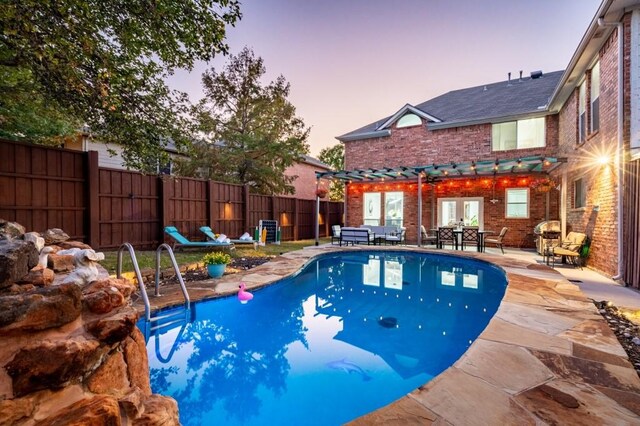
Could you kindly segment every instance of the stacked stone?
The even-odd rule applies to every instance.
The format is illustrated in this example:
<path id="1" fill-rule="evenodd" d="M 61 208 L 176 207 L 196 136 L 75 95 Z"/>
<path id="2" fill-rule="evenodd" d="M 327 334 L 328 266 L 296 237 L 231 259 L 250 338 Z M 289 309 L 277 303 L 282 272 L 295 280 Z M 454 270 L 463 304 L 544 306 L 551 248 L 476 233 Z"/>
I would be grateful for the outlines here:
<path id="1" fill-rule="evenodd" d="M 55 253 L 72 248 L 84 249 L 91 248 L 80 242 L 68 241 L 69 237 L 60 230 L 49 230 L 41 235 L 34 233 L 26 234 L 19 224 L 0 220 L 0 368 L 0 425 L 53 425 L 120 424 L 165 425 L 179 424 L 177 404 L 173 399 L 151 393 L 147 357 L 144 337 L 135 326 L 138 316 L 129 299 L 136 288 L 127 279 L 110 279 L 104 270 L 99 279 L 80 285 L 64 280 L 74 268 L 74 256 Z"/>

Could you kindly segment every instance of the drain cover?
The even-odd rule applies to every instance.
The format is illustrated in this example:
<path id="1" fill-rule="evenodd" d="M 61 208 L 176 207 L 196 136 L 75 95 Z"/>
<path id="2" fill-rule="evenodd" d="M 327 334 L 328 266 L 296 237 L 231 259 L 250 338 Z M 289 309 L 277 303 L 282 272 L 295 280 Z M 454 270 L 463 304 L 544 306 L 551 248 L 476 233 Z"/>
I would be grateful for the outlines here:
<path id="1" fill-rule="evenodd" d="M 389 328 L 395 328 L 397 325 L 397 318 L 393 317 L 383 317 L 385 318 L 381 318 L 378 322 L 382 327 Z"/>

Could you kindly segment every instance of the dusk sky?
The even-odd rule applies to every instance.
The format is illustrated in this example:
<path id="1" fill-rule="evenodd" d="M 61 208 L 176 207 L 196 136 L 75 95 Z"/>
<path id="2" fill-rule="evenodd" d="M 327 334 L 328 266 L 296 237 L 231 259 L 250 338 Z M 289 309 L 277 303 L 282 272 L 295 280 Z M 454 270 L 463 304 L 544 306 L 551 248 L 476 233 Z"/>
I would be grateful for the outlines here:
<path id="1" fill-rule="evenodd" d="M 505 80 L 509 71 L 516 79 L 521 69 L 526 77 L 533 70 L 548 72 L 565 69 L 599 6 L 601 0 L 414 0 L 385 1 L 381 0 L 333 0 L 315 1 L 293 0 L 245 0 L 241 7 L 243 17 L 236 27 L 229 29 L 227 41 L 234 55 L 247 46 L 264 59 L 267 72 L 265 84 L 281 74 L 291 83 L 290 100 L 311 131 L 309 140 L 311 155 L 317 156 L 320 149 L 340 143 L 334 138 L 394 113 L 407 103 L 414 105 L 452 90 Z M 171 87 L 188 93 L 193 103 L 202 97 L 201 73 L 212 66 L 219 70 L 228 58 L 221 56 L 210 63 L 199 63 L 191 73 L 181 70 L 168 80 Z"/>

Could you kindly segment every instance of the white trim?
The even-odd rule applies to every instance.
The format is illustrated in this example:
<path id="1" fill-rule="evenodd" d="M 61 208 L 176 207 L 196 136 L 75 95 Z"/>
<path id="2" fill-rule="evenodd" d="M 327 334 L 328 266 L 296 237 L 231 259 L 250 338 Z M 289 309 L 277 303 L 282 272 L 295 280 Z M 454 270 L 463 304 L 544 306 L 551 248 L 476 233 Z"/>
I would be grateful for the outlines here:
<path id="1" fill-rule="evenodd" d="M 420 110 L 409 104 L 407 104 L 403 107 L 387 120 L 375 129 L 378 131 L 383 130 L 388 127 L 395 122 L 401 117 L 408 111 L 422 118 L 432 122 L 439 123 L 441 122 L 441 120 L 425 112 Z"/>
<path id="2" fill-rule="evenodd" d="M 531 200 L 530 199 L 530 188 L 514 187 L 509 188 L 505 188 L 505 219 L 529 219 L 530 215 Z M 525 190 L 527 194 L 527 205 L 526 216 L 523 217 L 519 216 L 516 217 L 508 215 L 508 205 L 509 207 L 508 192 L 511 190 Z"/>

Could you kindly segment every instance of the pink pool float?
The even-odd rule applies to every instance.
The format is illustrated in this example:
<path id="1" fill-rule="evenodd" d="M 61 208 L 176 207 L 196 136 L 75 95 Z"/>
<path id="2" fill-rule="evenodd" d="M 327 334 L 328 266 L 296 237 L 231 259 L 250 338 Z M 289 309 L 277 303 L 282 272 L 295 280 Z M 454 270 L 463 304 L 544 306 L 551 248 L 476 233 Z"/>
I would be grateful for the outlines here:
<path id="1" fill-rule="evenodd" d="M 240 289 L 238 293 L 238 299 L 242 304 L 246 304 L 249 300 L 253 299 L 253 294 L 245 290 L 246 286 L 245 287 L 245 283 L 241 283 L 239 287 Z"/>

